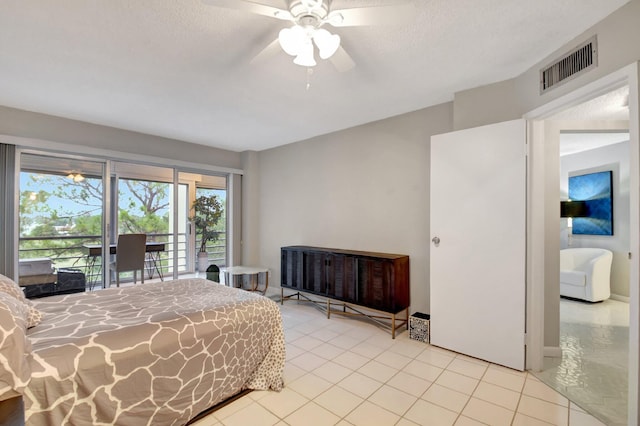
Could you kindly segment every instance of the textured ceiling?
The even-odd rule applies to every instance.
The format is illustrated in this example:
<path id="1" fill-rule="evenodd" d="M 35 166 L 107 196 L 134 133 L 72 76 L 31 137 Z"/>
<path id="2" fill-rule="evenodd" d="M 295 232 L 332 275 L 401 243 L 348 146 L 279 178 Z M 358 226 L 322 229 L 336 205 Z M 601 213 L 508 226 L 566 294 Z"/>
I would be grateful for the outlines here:
<path id="1" fill-rule="evenodd" d="M 628 106 L 629 98 L 629 87 L 625 86 L 573 107 L 567 109 L 553 116 L 551 119 L 556 120 L 629 120 L 629 110 Z"/>
<path id="2" fill-rule="evenodd" d="M 580 132 L 560 133 L 560 156 L 569 155 L 602 147 L 627 141 L 629 141 L 629 132 L 613 132 L 609 131 L 593 132 L 583 131 L 585 132 Z"/>
<path id="3" fill-rule="evenodd" d="M 626 122 L 624 127 L 628 127 L 629 113 L 629 86 L 625 86 L 565 110 L 548 119 L 552 120 L 573 121 L 598 120 L 614 120 Z M 629 141 L 629 135 L 628 128 L 617 131 L 608 130 L 596 131 L 591 130 L 571 131 L 565 131 L 560 133 L 560 156 L 573 154 L 627 141 Z"/>
<path id="4" fill-rule="evenodd" d="M 629 0 L 334 0 L 332 9 L 410 3 L 416 8 L 411 19 L 402 25 L 334 28 L 357 67 L 340 74 L 329 61 L 320 62 L 308 77 L 307 70 L 292 63 L 291 58 L 281 51 L 252 65 L 251 59 L 273 40 L 287 23 L 263 16 L 207 5 L 198 0 L 0 0 L 0 105 L 2 105 L 239 151 L 266 149 L 452 100 L 454 92 L 515 77 Z M 285 0 L 263 0 L 265 4 L 284 8 Z M 306 91 L 307 78 L 312 86 Z"/>

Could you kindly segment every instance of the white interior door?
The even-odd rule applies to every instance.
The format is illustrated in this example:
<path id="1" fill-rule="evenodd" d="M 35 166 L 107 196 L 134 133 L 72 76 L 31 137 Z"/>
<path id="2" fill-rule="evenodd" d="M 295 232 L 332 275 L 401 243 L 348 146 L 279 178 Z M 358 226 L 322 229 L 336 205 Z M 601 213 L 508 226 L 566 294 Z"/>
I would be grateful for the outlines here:
<path id="1" fill-rule="evenodd" d="M 525 370 L 525 277 L 526 211 L 526 124 L 524 120 L 516 120 L 431 137 L 431 213 L 430 288 L 431 344 L 515 369 Z"/>

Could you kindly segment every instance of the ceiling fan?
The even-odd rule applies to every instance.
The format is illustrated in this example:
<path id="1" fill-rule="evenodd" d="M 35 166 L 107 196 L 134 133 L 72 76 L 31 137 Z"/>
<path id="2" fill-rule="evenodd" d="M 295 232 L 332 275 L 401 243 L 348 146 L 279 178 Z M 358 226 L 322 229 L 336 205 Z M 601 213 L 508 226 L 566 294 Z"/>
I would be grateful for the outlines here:
<path id="1" fill-rule="evenodd" d="M 294 57 L 293 63 L 306 67 L 312 67 L 316 65 L 315 54 L 316 48 L 321 59 L 329 59 L 339 71 L 347 71 L 355 66 L 354 61 L 341 45 L 341 37 L 327 30 L 324 26 L 340 27 L 385 24 L 402 22 L 410 16 L 411 11 L 408 4 L 404 4 L 389 6 L 377 6 L 340 9 L 331 9 L 331 0 L 287 0 L 288 9 L 283 9 L 247 0 L 203 0 L 206 4 L 232 9 L 241 10 L 286 21 L 292 22 L 293 26 L 281 29 L 277 38 L 253 59 L 253 61 L 268 55 L 279 45 L 286 53 Z"/>

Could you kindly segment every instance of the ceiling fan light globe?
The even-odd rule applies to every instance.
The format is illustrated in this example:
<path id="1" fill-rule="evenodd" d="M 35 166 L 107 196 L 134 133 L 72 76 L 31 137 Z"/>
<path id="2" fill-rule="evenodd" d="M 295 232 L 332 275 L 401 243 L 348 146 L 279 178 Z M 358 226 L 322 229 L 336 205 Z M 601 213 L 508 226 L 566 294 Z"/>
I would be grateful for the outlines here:
<path id="1" fill-rule="evenodd" d="M 280 31 L 278 38 L 280 45 L 285 52 L 291 56 L 295 56 L 299 55 L 303 48 L 304 43 L 306 38 L 306 34 L 302 28 L 298 26 L 295 26 L 291 28 L 285 28 Z"/>
<path id="2" fill-rule="evenodd" d="M 314 34 L 313 39 L 315 43 L 319 50 L 319 56 L 323 59 L 328 59 L 336 52 L 340 45 L 341 40 L 339 35 L 335 34 L 330 34 L 327 30 L 323 29 L 318 29 Z"/>
<path id="3" fill-rule="evenodd" d="M 305 44 L 300 52 L 296 57 L 293 62 L 298 65 L 308 67 L 312 67 L 316 65 L 316 62 L 314 58 L 313 46 L 310 41 Z"/>
<path id="4" fill-rule="evenodd" d="M 313 67 L 317 65 L 316 60 L 312 57 L 310 57 L 310 58 L 305 55 L 299 55 L 293 60 L 294 64 L 306 67 Z"/>

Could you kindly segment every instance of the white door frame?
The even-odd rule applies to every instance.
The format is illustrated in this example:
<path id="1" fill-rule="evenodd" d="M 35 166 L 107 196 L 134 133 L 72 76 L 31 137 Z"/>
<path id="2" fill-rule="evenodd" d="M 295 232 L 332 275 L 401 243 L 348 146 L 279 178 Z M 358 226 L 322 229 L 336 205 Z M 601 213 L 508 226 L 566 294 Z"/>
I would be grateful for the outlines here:
<path id="1" fill-rule="evenodd" d="M 545 207 L 544 178 L 544 137 L 541 121 L 558 112 L 609 92 L 626 84 L 629 89 L 630 178 L 630 252 L 631 256 L 630 269 L 630 316 L 629 339 L 629 394 L 628 425 L 640 424 L 640 414 L 638 410 L 640 390 L 639 370 L 640 362 L 640 291 L 638 287 L 640 276 L 640 137 L 639 87 L 640 73 L 639 63 L 634 63 L 591 83 L 587 84 L 524 115 L 529 122 L 529 191 L 527 208 L 529 240 L 527 250 L 527 278 L 529 283 L 527 293 L 527 368 L 536 371 L 542 370 L 544 343 L 544 299 L 545 243 L 544 239 L 545 229 L 544 213 Z"/>

